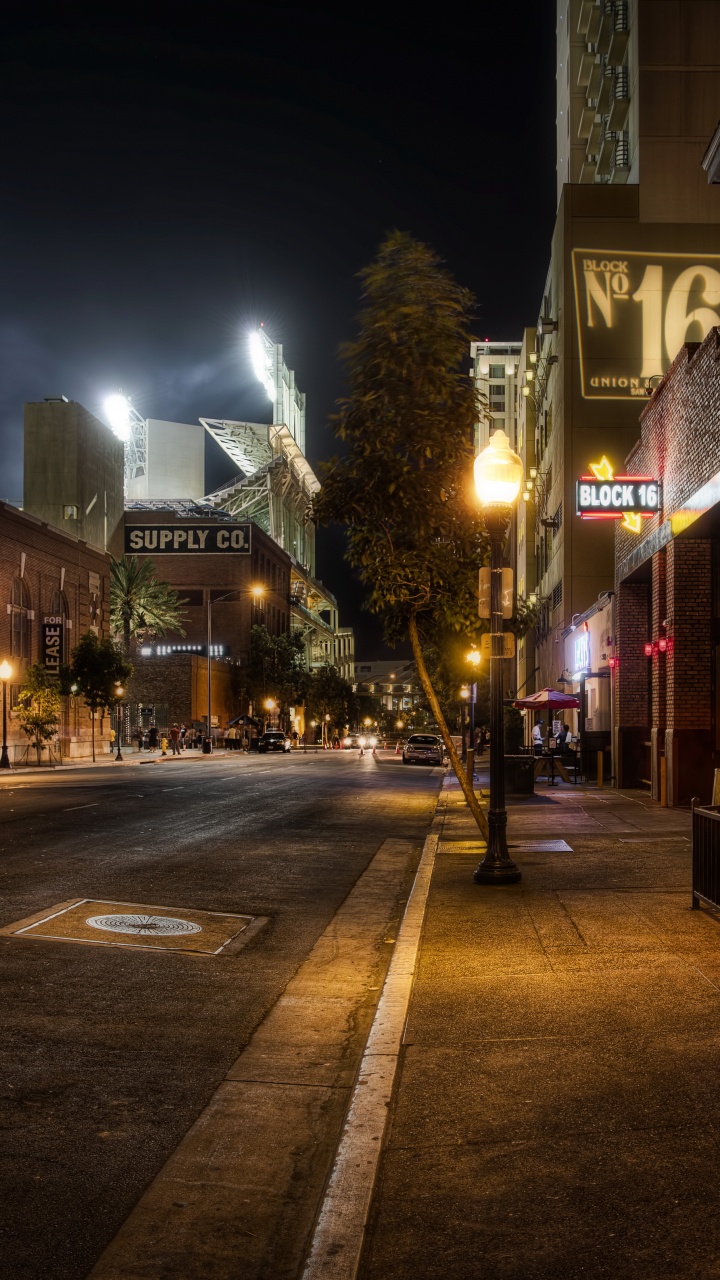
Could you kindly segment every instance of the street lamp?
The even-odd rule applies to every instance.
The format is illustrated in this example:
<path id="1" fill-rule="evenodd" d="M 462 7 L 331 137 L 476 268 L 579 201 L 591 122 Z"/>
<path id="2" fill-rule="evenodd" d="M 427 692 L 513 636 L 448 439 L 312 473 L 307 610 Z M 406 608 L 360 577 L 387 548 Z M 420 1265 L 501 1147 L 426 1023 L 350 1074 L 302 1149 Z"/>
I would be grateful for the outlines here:
<path id="1" fill-rule="evenodd" d="M 475 741 L 475 711 L 477 696 L 477 684 L 475 680 L 469 685 L 470 693 L 469 700 L 470 722 L 469 726 L 470 732 L 470 746 L 474 751 Z M 474 644 L 466 655 L 466 661 L 470 667 L 474 668 L 476 673 L 480 665 L 481 661 L 481 654 Z"/>
<path id="2" fill-rule="evenodd" d="M 469 685 L 465 684 L 460 688 L 461 726 L 461 760 L 464 764 L 467 759 L 467 714 L 466 709 L 468 701 L 471 697 L 471 693 Z"/>
<path id="3" fill-rule="evenodd" d="M 216 599 L 212 599 L 212 592 L 208 591 L 207 610 L 207 740 L 211 741 L 211 693 L 212 689 L 211 670 L 212 624 L 212 604 L 228 601 L 233 597 L 243 593 L 244 588 L 237 588 Z M 248 593 L 257 602 L 263 595 L 265 589 L 261 584 L 251 586 Z"/>
<path id="4" fill-rule="evenodd" d="M 2 750 L 0 756 L 0 768 L 7 769 L 11 769 L 7 746 L 7 682 L 12 676 L 13 670 L 10 664 L 5 660 L 0 665 L 0 679 L 3 685 L 2 704 Z"/>
<path id="5" fill-rule="evenodd" d="M 263 705 L 264 710 L 268 713 L 268 719 L 276 709 L 278 704 L 274 698 L 269 697 L 264 700 Z"/>
<path id="6" fill-rule="evenodd" d="M 474 873 L 474 881 L 479 884 L 516 883 L 521 879 L 521 872 L 510 857 L 507 845 L 507 815 L 505 800 L 502 681 L 503 640 L 502 635 L 502 552 L 513 505 L 517 498 L 523 478 L 522 460 L 512 450 L 503 430 L 494 433 L 485 449 L 475 459 L 474 470 L 476 487 L 490 541 L 491 564 L 490 752 L 490 802 L 488 814 L 488 841 L 486 855 Z"/>
<path id="7" fill-rule="evenodd" d="M 122 716 L 122 705 L 121 700 L 125 691 L 123 685 L 117 684 L 115 688 L 115 693 L 118 700 L 117 709 L 117 752 L 115 758 L 116 762 L 122 762 L 123 758 L 121 752 L 121 738 Z"/>

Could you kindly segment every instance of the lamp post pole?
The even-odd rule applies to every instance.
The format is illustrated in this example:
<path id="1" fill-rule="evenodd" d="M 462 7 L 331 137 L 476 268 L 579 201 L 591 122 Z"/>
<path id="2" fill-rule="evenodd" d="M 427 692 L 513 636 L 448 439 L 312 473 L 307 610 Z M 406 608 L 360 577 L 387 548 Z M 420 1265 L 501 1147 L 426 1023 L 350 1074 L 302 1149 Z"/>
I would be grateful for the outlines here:
<path id="1" fill-rule="evenodd" d="M 490 796 L 487 852 L 472 877 L 477 884 L 512 884 L 521 880 L 521 872 L 509 855 L 507 843 L 507 811 L 505 806 L 503 692 L 502 668 L 503 652 L 502 560 L 504 542 L 512 511 L 522 480 L 522 461 L 511 449 L 504 431 L 495 432 L 486 448 L 475 460 L 475 479 L 479 498 L 483 505 L 485 523 L 490 542 L 491 621 L 490 694 Z"/>
<path id="2" fill-rule="evenodd" d="M 0 678 L 2 682 L 3 689 L 2 694 L 2 748 L 0 756 L 0 768 L 5 769 L 11 769 L 8 751 L 7 742 L 7 683 L 12 673 L 10 666 L 5 660 L 0 666 Z"/>
<path id="3" fill-rule="evenodd" d="M 510 857 L 507 845 L 507 811 L 505 805 L 504 753 L 504 735 L 502 689 L 503 634 L 502 625 L 502 553 L 510 512 L 505 507 L 488 507 L 485 513 L 485 521 L 490 539 L 491 553 L 491 647 L 490 670 L 490 805 L 488 813 L 489 834 L 486 855 L 474 873 L 474 881 L 479 884 L 498 883 L 517 883 L 521 878 L 521 872 Z"/>
<path id="4" fill-rule="evenodd" d="M 121 701 L 117 706 L 117 752 L 115 758 L 115 762 L 123 762 L 123 757 L 121 751 L 122 714 L 123 710 Z M 125 690 L 118 690 L 119 695 L 121 698 Z"/>

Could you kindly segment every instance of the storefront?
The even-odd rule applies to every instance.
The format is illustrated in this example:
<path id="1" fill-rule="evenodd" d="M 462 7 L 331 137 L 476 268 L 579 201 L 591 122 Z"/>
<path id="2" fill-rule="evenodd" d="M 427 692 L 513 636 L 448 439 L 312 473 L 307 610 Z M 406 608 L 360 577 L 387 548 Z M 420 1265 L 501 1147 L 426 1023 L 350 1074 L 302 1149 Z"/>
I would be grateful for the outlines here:
<path id="1" fill-rule="evenodd" d="M 710 802 L 714 769 L 720 767 L 720 330 L 714 328 L 703 342 L 685 344 L 641 415 L 641 439 L 624 464 L 633 475 L 652 476 L 659 482 L 660 506 L 651 518 L 619 525 L 616 534 L 616 605 L 617 652 L 615 716 L 619 785 L 634 786 L 650 785 L 654 798 L 672 805 L 688 805 L 693 796 Z"/>
<path id="2" fill-rule="evenodd" d="M 602 594 L 596 603 L 581 615 L 576 615 L 570 626 L 563 631 L 564 671 L 560 682 L 565 691 L 579 697 L 579 710 L 563 712 L 564 722 L 568 723 L 582 755 L 582 771 L 585 778 L 598 778 L 598 755 L 602 753 L 602 776 L 607 781 L 612 775 L 611 729 L 614 695 L 615 648 L 614 643 L 614 593 L 609 591 Z"/>

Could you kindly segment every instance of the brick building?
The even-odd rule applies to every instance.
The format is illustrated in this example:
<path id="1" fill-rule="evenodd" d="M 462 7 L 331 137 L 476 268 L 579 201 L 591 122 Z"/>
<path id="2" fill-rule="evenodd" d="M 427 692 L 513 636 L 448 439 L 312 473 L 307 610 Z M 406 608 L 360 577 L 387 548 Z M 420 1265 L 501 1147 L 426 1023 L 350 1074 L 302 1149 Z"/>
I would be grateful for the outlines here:
<path id="1" fill-rule="evenodd" d="M 58 529 L 8 504 L 0 503 L 0 597 L 5 607 L 0 608 L 0 659 L 7 659 L 14 671 L 8 685 L 9 716 L 8 745 L 11 764 L 35 758 L 34 748 L 28 757 L 28 738 L 18 726 L 13 713 L 24 674 L 31 663 L 56 664 L 56 649 L 46 644 L 46 626 L 52 629 L 54 640 L 59 639 L 61 660 L 66 661 L 80 636 L 90 629 L 100 636 L 109 634 L 109 562 L 102 550 L 64 530 Z M 91 754 L 91 730 L 89 714 L 81 699 L 63 698 L 57 741 L 51 744 L 53 757 L 79 757 Z M 96 750 L 109 751 L 109 719 L 96 720 Z"/>
<path id="2" fill-rule="evenodd" d="M 127 691 L 130 711 L 129 731 L 154 717 L 160 728 L 175 721 L 199 725 L 207 719 L 208 605 L 211 613 L 211 718 L 220 727 L 247 709 L 240 696 L 243 671 L 249 661 L 251 628 L 263 624 L 273 637 L 290 630 L 290 556 L 255 523 L 242 523 L 204 502 L 172 501 L 129 502 L 125 515 L 125 552 L 152 560 L 158 577 L 174 588 L 186 602 L 185 636 L 167 634 L 160 643 L 143 645 L 135 657 L 136 669 Z"/>
<path id="3" fill-rule="evenodd" d="M 643 521 L 639 535 L 619 525 L 616 534 L 616 630 L 617 654 L 615 714 L 619 785 L 650 783 L 654 797 L 660 798 L 662 773 L 666 770 L 668 804 L 687 804 L 694 795 L 709 803 L 714 767 L 720 767 L 720 328 L 713 328 L 703 342 L 685 344 L 641 415 L 641 439 L 627 458 L 627 474 L 653 476 L 662 482 L 662 504 L 658 515 Z"/>

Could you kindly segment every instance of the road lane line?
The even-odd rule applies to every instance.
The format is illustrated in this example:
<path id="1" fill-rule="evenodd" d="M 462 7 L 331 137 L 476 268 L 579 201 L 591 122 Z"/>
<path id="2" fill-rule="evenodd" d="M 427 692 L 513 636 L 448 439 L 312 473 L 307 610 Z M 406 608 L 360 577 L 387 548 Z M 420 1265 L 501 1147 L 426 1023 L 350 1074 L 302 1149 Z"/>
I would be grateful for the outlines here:
<path id="1" fill-rule="evenodd" d="M 428 835 L 411 893 L 409 897 L 383 990 L 366 1045 L 342 1136 L 317 1222 L 309 1257 L 301 1280 L 356 1280 L 390 1107 L 410 998 L 433 868 L 438 845 L 438 835 Z"/>
<path id="2" fill-rule="evenodd" d="M 98 807 L 100 802 L 92 802 L 94 803 L 76 806 L 64 809 L 63 812 L 75 811 L 80 809 L 84 809 L 90 807 Z"/>

